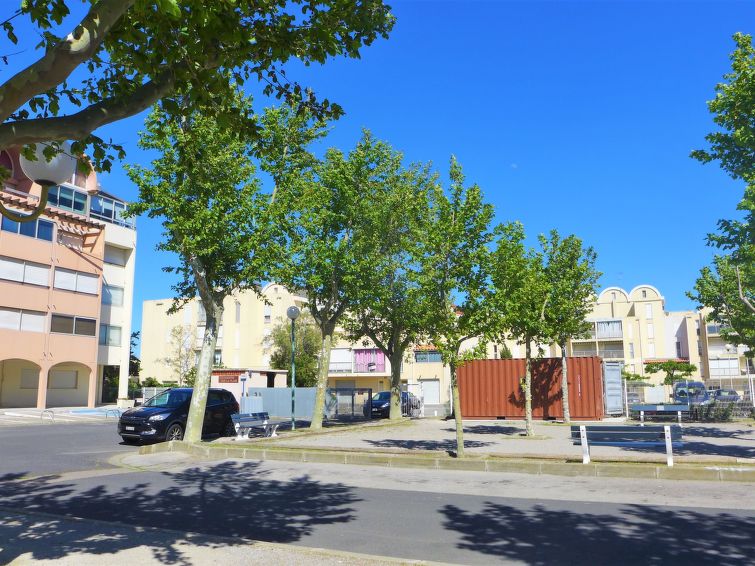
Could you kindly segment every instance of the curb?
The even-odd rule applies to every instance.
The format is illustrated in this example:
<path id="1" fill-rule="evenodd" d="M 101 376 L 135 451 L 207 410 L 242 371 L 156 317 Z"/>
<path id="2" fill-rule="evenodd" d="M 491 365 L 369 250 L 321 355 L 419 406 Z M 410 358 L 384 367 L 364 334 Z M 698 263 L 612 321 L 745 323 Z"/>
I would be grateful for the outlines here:
<path id="1" fill-rule="evenodd" d="M 755 482 L 755 466 L 734 466 L 720 463 L 698 464 L 678 464 L 673 467 L 649 463 L 604 461 L 582 464 L 580 460 L 558 459 L 469 457 L 461 459 L 436 455 L 412 455 L 378 452 L 300 449 L 293 448 L 283 449 L 267 446 L 233 447 L 208 445 L 204 443 L 190 444 L 178 441 L 172 441 L 140 447 L 139 454 L 155 454 L 165 452 L 182 452 L 209 460 L 242 459 L 380 466 L 387 467 L 486 472 L 521 473 L 567 476 L 689 480 Z"/>

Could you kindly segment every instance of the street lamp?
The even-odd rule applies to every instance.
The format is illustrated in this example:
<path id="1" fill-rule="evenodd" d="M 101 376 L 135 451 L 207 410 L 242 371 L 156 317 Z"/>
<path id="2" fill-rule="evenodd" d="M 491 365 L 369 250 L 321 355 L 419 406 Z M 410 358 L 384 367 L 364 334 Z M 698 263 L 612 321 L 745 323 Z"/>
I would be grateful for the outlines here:
<path id="1" fill-rule="evenodd" d="M 22 171 L 32 181 L 40 185 L 42 189 L 37 207 L 29 215 L 18 214 L 8 210 L 0 203 L 0 211 L 3 215 L 16 222 L 25 222 L 34 220 L 45 210 L 48 200 L 49 188 L 71 179 L 76 167 L 77 161 L 71 154 L 71 145 L 66 141 L 60 145 L 58 153 L 48 161 L 43 152 L 47 144 L 37 143 L 34 154 L 37 160 L 31 161 L 22 154 L 19 160 Z"/>
<path id="2" fill-rule="evenodd" d="M 295 430 L 295 320 L 300 316 L 300 310 L 297 306 L 292 306 L 287 309 L 287 316 L 291 321 L 291 342 L 292 346 L 291 363 L 291 412 L 291 430 Z"/>

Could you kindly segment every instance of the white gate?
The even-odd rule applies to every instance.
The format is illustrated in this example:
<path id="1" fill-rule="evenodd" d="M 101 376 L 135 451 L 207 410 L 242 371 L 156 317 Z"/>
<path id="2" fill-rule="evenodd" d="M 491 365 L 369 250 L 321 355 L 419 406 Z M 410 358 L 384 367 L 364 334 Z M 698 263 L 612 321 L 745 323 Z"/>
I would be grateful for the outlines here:
<path id="1" fill-rule="evenodd" d="M 423 400 L 425 405 L 431 405 L 440 404 L 440 380 L 424 380 L 420 381 Z"/>

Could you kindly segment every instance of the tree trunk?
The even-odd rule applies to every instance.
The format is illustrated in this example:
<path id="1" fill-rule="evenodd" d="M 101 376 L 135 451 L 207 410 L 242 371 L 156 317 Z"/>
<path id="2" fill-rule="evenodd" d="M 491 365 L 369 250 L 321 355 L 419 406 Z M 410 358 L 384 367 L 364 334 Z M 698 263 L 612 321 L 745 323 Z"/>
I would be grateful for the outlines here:
<path id="1" fill-rule="evenodd" d="M 531 396 L 532 371 L 531 346 L 529 336 L 526 339 L 526 364 L 524 392 L 525 392 L 525 410 L 526 432 L 526 436 L 533 436 L 534 432 L 532 418 L 532 394 Z"/>
<path id="2" fill-rule="evenodd" d="M 562 340 L 561 346 L 562 352 L 562 379 L 561 386 L 562 392 L 563 414 L 565 423 L 570 423 L 569 398 L 568 375 L 568 371 L 566 347 L 566 340 Z"/>
<path id="3" fill-rule="evenodd" d="M 401 363 L 403 355 L 403 351 L 395 352 L 390 359 L 391 365 L 391 394 L 389 419 L 393 420 L 402 418 L 401 401 Z"/>
<path id="4" fill-rule="evenodd" d="M 333 329 L 322 329 L 322 341 L 320 359 L 320 363 L 316 388 L 314 406 L 312 418 L 310 424 L 310 429 L 321 429 L 323 417 L 325 399 L 325 395 L 328 379 L 329 363 L 331 354 L 333 333 Z"/>
<path id="5" fill-rule="evenodd" d="M 218 305 L 211 301 L 202 300 L 206 313 L 205 327 L 195 383 L 194 385 L 184 438 L 185 442 L 197 442 L 201 441 L 208 392 L 218 334 L 218 321 L 222 320 L 223 308 L 222 303 Z"/>
<path id="6" fill-rule="evenodd" d="M 452 399 L 454 410 L 454 414 L 456 434 L 456 454 L 457 458 L 464 458 L 463 425 L 460 401 L 460 396 L 457 378 L 455 363 L 449 364 L 451 380 L 452 395 Z"/>

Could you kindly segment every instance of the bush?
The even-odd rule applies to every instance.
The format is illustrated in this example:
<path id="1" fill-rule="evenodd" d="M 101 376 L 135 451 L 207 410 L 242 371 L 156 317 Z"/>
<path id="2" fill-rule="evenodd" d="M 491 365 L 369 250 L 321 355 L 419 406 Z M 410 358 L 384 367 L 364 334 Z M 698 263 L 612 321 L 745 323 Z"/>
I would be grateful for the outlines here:
<path id="1" fill-rule="evenodd" d="M 689 417 L 691 421 L 704 422 L 725 422 L 731 420 L 734 407 L 733 403 L 719 403 L 714 402 L 704 405 L 691 405 L 689 413 Z"/>

